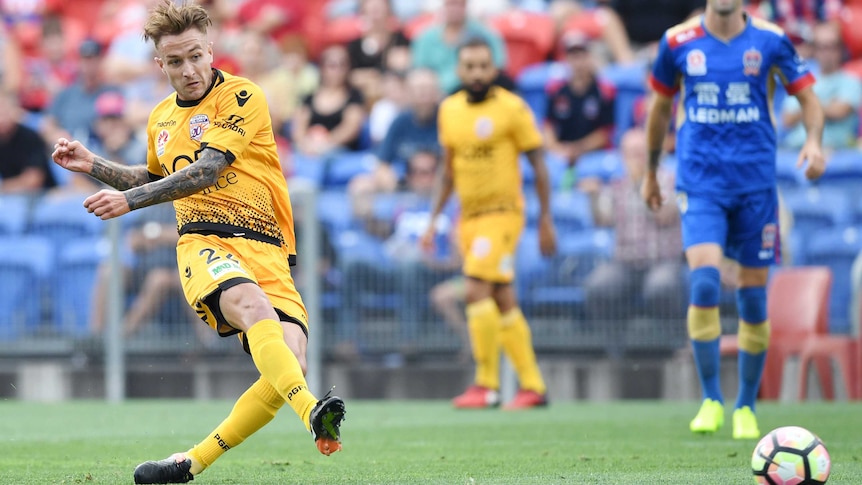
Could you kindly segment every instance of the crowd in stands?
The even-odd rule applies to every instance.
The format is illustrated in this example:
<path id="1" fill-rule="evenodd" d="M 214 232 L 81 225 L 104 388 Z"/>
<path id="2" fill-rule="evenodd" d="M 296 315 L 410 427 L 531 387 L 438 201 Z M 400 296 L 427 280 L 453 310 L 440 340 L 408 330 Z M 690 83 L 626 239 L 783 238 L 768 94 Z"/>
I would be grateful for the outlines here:
<path id="1" fill-rule="evenodd" d="M 673 204 L 653 216 L 635 196 L 645 157 L 643 129 L 650 61 L 664 30 L 702 11 L 705 0 L 327 0 L 201 0 L 216 21 L 210 32 L 217 67 L 257 82 L 267 96 L 286 179 L 308 179 L 321 189 L 320 220 L 325 231 L 324 300 L 343 358 L 355 358 L 362 350 L 359 326 L 375 310 L 388 310 L 401 321 L 401 345 L 414 346 L 426 322 L 444 319 L 460 332 L 458 253 L 450 243 L 458 215 L 454 206 L 439 223 L 439 254 L 423 255 L 414 244 L 425 228 L 439 154 L 435 109 L 444 96 L 459 89 L 455 70 L 458 42 L 470 34 L 487 38 L 500 71 L 497 84 L 523 95 L 544 130 L 562 251 L 555 261 L 542 261 L 527 229 L 520 257 L 519 286 L 526 311 L 568 313 L 575 307 L 589 320 L 626 319 L 653 312 L 655 318 L 682 320 L 685 270 L 678 245 L 679 219 Z M 60 171 L 49 162 L 48 149 L 59 136 L 82 139 L 101 156 L 127 164 L 144 164 L 148 110 L 172 91 L 140 32 L 147 9 L 157 0 L 0 0 L 0 151 L 0 194 L 43 192 L 56 196 L 93 193 L 94 180 Z M 862 14 L 862 2 L 764 0 L 748 2 L 748 13 L 779 23 L 814 67 L 827 120 L 824 141 L 839 172 L 812 186 L 792 171 L 793 152 L 804 141 L 798 104 L 778 91 L 776 121 L 784 154 L 777 165 L 788 216 L 794 216 L 795 230 L 783 229 L 794 264 L 823 263 L 839 269 L 862 248 L 862 236 L 854 233 L 862 220 L 862 207 L 849 197 L 850 177 L 862 183 L 859 111 L 862 100 L 862 37 L 847 27 Z M 139 214 L 128 229 L 129 266 L 137 301 L 130 299 L 125 331 L 137 332 L 167 295 L 161 288 L 177 291 L 176 273 L 165 272 L 172 242 L 162 214 Z M 833 330 L 847 331 L 849 289 L 833 307 Z M 666 180 L 668 194 L 673 184 L 673 129 L 668 127 Z M 102 311 L 88 311 L 85 332 L 99 333 Z M 101 271 L 95 281 L 94 304 L 97 308 L 109 281 Z M 833 231 L 844 245 L 823 243 L 811 230 Z M 814 210 L 798 201 L 829 200 Z M 850 288 L 846 270 L 835 281 Z M 536 198 L 527 193 L 528 220 Z"/>

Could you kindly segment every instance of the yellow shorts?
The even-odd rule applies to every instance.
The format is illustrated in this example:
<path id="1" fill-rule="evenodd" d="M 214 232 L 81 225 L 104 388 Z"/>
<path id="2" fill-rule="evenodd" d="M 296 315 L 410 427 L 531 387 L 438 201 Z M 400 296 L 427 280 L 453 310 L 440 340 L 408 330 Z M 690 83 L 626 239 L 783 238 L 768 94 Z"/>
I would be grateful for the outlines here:
<path id="1" fill-rule="evenodd" d="M 495 283 L 511 283 L 514 278 L 515 254 L 525 221 L 522 214 L 515 212 L 494 212 L 460 220 L 459 228 L 460 246 L 464 259 L 463 271 L 466 276 Z"/>
<path id="2" fill-rule="evenodd" d="M 230 326 L 223 316 L 218 306 L 218 297 L 220 292 L 238 284 L 252 282 L 261 287 L 272 303 L 281 320 L 299 324 L 307 336 L 308 332 L 307 311 L 295 286 L 290 270 L 289 255 L 286 249 L 269 243 L 239 237 L 227 238 L 211 235 L 189 233 L 181 236 L 177 246 L 177 257 L 184 294 L 187 301 L 196 311 L 203 321 L 224 337 L 241 332 Z M 245 345 L 244 337 L 240 335 L 241 339 Z"/>

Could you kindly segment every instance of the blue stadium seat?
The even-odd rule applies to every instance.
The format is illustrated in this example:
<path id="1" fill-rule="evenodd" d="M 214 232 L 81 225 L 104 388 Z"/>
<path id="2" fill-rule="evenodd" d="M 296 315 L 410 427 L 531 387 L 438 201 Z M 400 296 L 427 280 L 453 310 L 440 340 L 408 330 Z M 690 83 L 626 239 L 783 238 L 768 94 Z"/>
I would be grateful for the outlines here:
<path id="1" fill-rule="evenodd" d="M 841 191 L 815 187 L 805 187 L 795 190 L 787 190 L 783 192 L 783 199 L 787 208 L 793 215 L 795 227 L 807 234 L 820 229 L 834 227 L 850 223 L 853 216 L 846 195 Z"/>
<path id="2" fill-rule="evenodd" d="M 46 287 L 48 278 L 54 263 L 54 249 L 49 239 L 32 236 L 10 236 L 0 238 L 0 277 L 3 286 L 0 290 L 0 325 L 0 340 L 12 339 L 34 330 L 41 325 L 43 304 L 47 299 Z"/>
<path id="3" fill-rule="evenodd" d="M 518 253 L 518 288 L 525 306 L 537 311 L 552 311 L 556 313 L 583 303 L 584 299 L 583 285 L 590 272 L 602 261 L 609 259 L 612 255 L 614 244 L 613 231 L 605 229 L 589 229 L 581 231 L 561 232 L 558 238 L 558 254 L 551 258 L 542 258 L 539 249 L 536 231 L 525 231 Z"/>
<path id="4" fill-rule="evenodd" d="M 636 103 L 645 93 L 644 89 L 619 88 L 618 86 L 614 102 L 614 131 L 612 135 L 612 142 L 614 146 L 618 146 L 623 134 L 634 125 L 634 111 Z"/>
<path id="5" fill-rule="evenodd" d="M 599 77 L 614 85 L 618 90 L 623 89 L 639 91 L 642 93 L 646 91 L 646 80 L 648 72 L 646 64 L 642 62 L 635 62 L 624 64 L 610 64 L 604 67 L 599 73 Z"/>
<path id="6" fill-rule="evenodd" d="M 555 192 L 551 199 L 551 211 L 558 230 L 568 233 L 593 227 L 593 216 L 589 196 L 579 191 Z"/>
<path id="7" fill-rule="evenodd" d="M 2 213 L 2 217 L 0 217 L 0 236 L 6 236 L 21 235 L 25 230 L 29 219 L 31 198 L 21 195 L 2 195 L 0 198 L 0 213 Z"/>
<path id="8" fill-rule="evenodd" d="M 323 183 L 325 162 L 319 158 L 306 156 L 298 152 L 293 152 L 291 155 L 291 160 L 292 172 L 291 177 L 301 178 L 309 181 L 319 186 Z"/>
<path id="9" fill-rule="evenodd" d="M 841 190 L 855 198 L 858 194 L 859 187 L 862 187 L 862 153 L 854 149 L 836 151 L 828 157 L 827 164 L 827 169 L 823 175 L 815 184 L 820 187 Z"/>
<path id="10" fill-rule="evenodd" d="M 351 206 L 349 198 L 347 194 L 344 190 L 328 190 L 319 193 L 317 201 L 318 219 L 333 235 L 352 226 L 354 220 Z"/>
<path id="11" fill-rule="evenodd" d="M 566 160 L 550 151 L 545 151 L 545 164 L 548 172 L 550 185 L 552 190 L 556 190 L 560 188 L 566 172 L 569 168 Z M 534 171 L 526 156 L 520 155 L 519 162 L 521 168 L 523 185 L 530 188 L 534 187 L 535 181 L 535 176 Z"/>
<path id="12" fill-rule="evenodd" d="M 351 179 L 357 175 L 371 172 L 377 163 L 376 158 L 371 152 L 344 152 L 330 158 L 327 162 L 324 175 L 324 186 L 330 188 L 342 187 L 346 186 Z"/>
<path id="13" fill-rule="evenodd" d="M 69 194 L 71 195 L 47 196 L 38 199 L 33 209 L 28 233 L 35 235 L 46 237 L 59 244 L 81 237 L 94 236 L 102 233 L 106 226 L 104 222 L 94 215 L 87 212 L 82 203 L 87 195 L 79 194 Z"/>
<path id="14" fill-rule="evenodd" d="M 74 336 L 83 336 L 89 332 L 89 324 L 92 294 L 99 265 L 109 254 L 110 248 L 109 243 L 106 239 L 95 237 L 87 237 L 68 241 L 59 251 L 52 290 L 53 298 L 53 319 L 56 330 L 65 335 Z"/>
<path id="15" fill-rule="evenodd" d="M 830 307 L 830 330 L 835 333 L 847 333 L 850 327 L 851 279 L 850 270 L 855 259 L 862 251 L 862 226 L 846 226 L 844 227 L 818 231 L 811 235 L 807 245 L 806 256 L 806 264 L 828 266 L 833 271 L 833 283 Z"/>
<path id="16" fill-rule="evenodd" d="M 600 150 L 587 153 L 578 159 L 576 166 L 577 179 L 596 177 L 600 178 L 604 181 L 608 181 L 624 174 L 624 169 L 619 154 L 617 150 L 609 149 L 611 150 Z"/>
<path id="17" fill-rule="evenodd" d="M 798 159 L 798 152 L 787 150 L 780 150 L 777 152 L 776 171 L 776 178 L 778 186 L 785 190 L 791 190 L 801 185 L 805 185 L 804 175 L 802 170 L 798 169 L 796 166 Z"/>
<path id="18" fill-rule="evenodd" d="M 565 64 L 558 62 L 546 62 L 526 67 L 519 75 L 516 82 L 518 92 L 525 100 L 535 115 L 537 120 L 541 122 L 545 118 L 547 106 L 547 86 L 550 82 L 564 80 L 568 74 L 568 69 Z"/>

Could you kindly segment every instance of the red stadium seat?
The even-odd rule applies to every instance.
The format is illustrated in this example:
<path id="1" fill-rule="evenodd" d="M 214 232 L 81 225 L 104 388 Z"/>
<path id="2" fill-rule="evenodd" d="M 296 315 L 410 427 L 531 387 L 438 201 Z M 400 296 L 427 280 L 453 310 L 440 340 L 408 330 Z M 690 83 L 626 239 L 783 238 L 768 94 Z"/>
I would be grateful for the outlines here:
<path id="1" fill-rule="evenodd" d="M 845 63 L 841 68 L 861 81 L 862 81 L 862 58 L 854 59 L 850 61 Z"/>
<path id="2" fill-rule="evenodd" d="M 324 48 L 333 45 L 339 44 L 344 45 L 362 35 L 362 19 L 357 16 L 348 16 L 328 20 L 324 32 Z"/>
<path id="3" fill-rule="evenodd" d="M 828 318 L 829 300 L 832 282 L 832 273 L 827 267 L 812 267 L 783 268 L 773 276 L 768 289 L 768 314 L 772 331 L 759 395 L 760 399 L 777 400 L 780 396 L 784 366 L 790 356 L 801 356 L 808 340 L 828 336 Z M 822 384 L 824 395 L 831 398 L 834 394 L 828 357 L 811 355 Z M 722 336 L 720 343 L 720 351 L 722 355 L 732 355 L 738 352 L 737 336 Z"/>
<path id="4" fill-rule="evenodd" d="M 515 10 L 511 10 L 491 19 L 491 24 L 501 36 L 506 44 L 508 60 L 506 71 L 512 78 L 516 77 L 524 67 L 545 61 L 553 49 L 555 37 L 553 19 L 548 15 Z"/>
<path id="5" fill-rule="evenodd" d="M 862 3 L 858 2 L 853 2 L 856 4 L 849 4 L 844 6 L 841 11 L 839 18 L 839 23 L 841 27 L 841 32 L 844 43 L 849 53 L 852 58 L 858 58 L 862 57 L 862 31 L 859 27 L 862 22 Z"/>

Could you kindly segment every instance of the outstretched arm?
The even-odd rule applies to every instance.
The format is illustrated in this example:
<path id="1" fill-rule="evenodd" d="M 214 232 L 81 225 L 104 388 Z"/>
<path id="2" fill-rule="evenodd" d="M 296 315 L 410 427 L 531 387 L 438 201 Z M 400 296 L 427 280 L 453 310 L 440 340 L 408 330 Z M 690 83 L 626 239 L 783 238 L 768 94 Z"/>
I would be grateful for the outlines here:
<path id="1" fill-rule="evenodd" d="M 84 205 L 87 210 L 104 220 L 120 216 L 136 209 L 174 200 L 189 196 L 215 184 L 222 171 L 228 166 L 230 162 L 225 154 L 215 149 L 205 148 L 200 154 L 198 160 L 186 167 L 160 180 L 144 184 L 125 191 L 103 190 L 89 197 L 84 201 Z"/>
<path id="2" fill-rule="evenodd" d="M 149 181 L 146 166 L 128 166 L 107 160 L 92 153 L 80 141 L 71 141 L 65 138 L 59 138 L 55 145 L 52 157 L 55 163 L 70 171 L 87 174 L 119 190 L 125 190 L 145 184 Z"/>
<path id="3" fill-rule="evenodd" d="M 160 180 L 136 187 L 125 192 L 126 199 L 131 210 L 175 200 L 189 196 L 215 184 L 222 171 L 228 167 L 230 163 L 225 153 L 211 148 L 204 148 L 195 162 L 184 168 Z"/>

